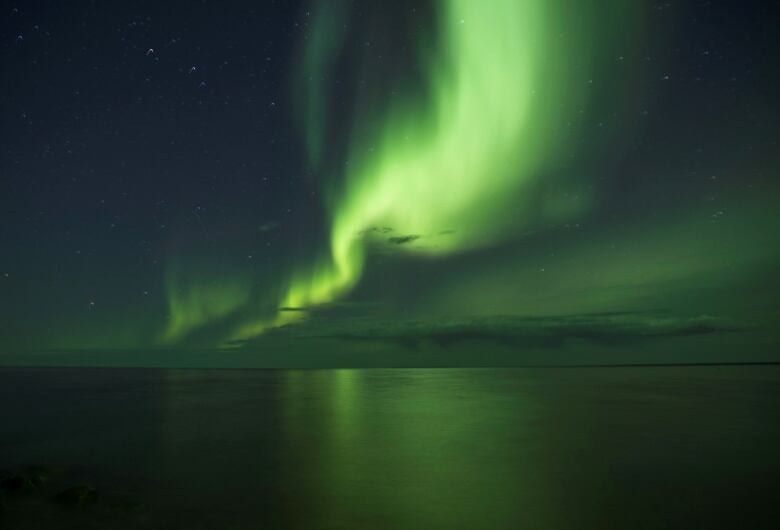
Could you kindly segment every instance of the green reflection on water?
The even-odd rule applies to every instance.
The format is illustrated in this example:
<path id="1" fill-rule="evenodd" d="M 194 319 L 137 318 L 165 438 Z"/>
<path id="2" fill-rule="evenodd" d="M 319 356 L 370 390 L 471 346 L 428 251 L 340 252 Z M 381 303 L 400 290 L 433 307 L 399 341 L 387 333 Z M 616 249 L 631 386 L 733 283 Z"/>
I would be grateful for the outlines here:
<path id="1" fill-rule="evenodd" d="M 286 476 L 285 490 L 297 492 L 298 512 L 305 515 L 296 523 L 302 528 L 314 521 L 327 521 L 335 527 L 408 528 L 457 528 L 467 523 L 485 527 L 498 527 L 520 520 L 552 523 L 557 516 L 545 492 L 549 488 L 548 478 L 539 467 L 544 458 L 544 448 L 532 439 L 536 409 L 530 388 L 519 387 L 507 394 L 507 382 L 465 373 L 460 377 L 444 376 L 432 370 L 398 370 L 394 371 L 338 370 L 334 371 L 285 372 L 284 399 L 285 436 L 291 449 L 285 469 L 296 470 Z"/>

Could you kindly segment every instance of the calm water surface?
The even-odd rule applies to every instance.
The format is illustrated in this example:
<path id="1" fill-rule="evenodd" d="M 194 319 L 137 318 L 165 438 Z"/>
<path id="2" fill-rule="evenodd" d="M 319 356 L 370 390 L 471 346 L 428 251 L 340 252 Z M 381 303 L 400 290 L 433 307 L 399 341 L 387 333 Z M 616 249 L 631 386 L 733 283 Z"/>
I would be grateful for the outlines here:
<path id="1" fill-rule="evenodd" d="M 33 494 L 3 494 L 0 528 L 64 528 L 407 529 L 513 529 L 774 528 L 779 513 L 774 492 L 780 491 L 780 367 L 665 367 L 649 368 L 324 370 L 316 371 L 242 371 L 71 369 L 0 370 L 0 469 L 19 470 L 31 464 L 48 466 L 51 478 Z M 99 491 L 99 501 L 81 508 L 62 507 L 51 502 L 51 495 L 72 484 L 89 484 Z"/>

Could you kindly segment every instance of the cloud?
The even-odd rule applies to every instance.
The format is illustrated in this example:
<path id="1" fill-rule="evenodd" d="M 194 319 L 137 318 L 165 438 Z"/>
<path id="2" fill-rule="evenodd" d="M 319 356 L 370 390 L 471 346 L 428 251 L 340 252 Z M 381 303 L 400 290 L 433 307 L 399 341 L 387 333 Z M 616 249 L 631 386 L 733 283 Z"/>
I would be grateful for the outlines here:
<path id="1" fill-rule="evenodd" d="M 347 314 L 357 312 L 364 312 L 368 308 L 374 308 L 382 305 L 376 302 L 358 301 L 337 301 L 305 306 L 280 306 L 277 311 L 286 312 L 303 312 L 309 315 L 326 315 L 331 316 L 335 314 Z"/>
<path id="2" fill-rule="evenodd" d="M 400 245 L 410 243 L 415 241 L 421 238 L 421 236 L 412 234 L 410 235 L 391 237 L 387 239 L 388 242 L 396 245 Z"/>
<path id="3" fill-rule="evenodd" d="M 327 338 L 355 341 L 377 341 L 392 342 L 410 347 L 431 343 L 444 347 L 471 342 L 486 342 L 515 347 L 559 348 L 574 340 L 593 344 L 621 346 L 666 338 L 737 332 L 746 328 L 726 319 L 705 315 L 690 317 L 678 317 L 636 312 L 615 312 L 541 317 L 505 316 L 450 318 L 396 321 L 361 317 L 345 318 L 341 317 L 315 316 L 301 323 L 281 327 L 269 332 L 269 336 L 306 339 Z"/>
<path id="4" fill-rule="evenodd" d="M 387 226 L 378 227 L 376 226 L 372 226 L 362 230 L 358 231 L 356 235 L 360 236 L 364 236 L 366 235 L 379 233 L 380 234 L 387 234 L 393 232 L 394 228 Z"/>

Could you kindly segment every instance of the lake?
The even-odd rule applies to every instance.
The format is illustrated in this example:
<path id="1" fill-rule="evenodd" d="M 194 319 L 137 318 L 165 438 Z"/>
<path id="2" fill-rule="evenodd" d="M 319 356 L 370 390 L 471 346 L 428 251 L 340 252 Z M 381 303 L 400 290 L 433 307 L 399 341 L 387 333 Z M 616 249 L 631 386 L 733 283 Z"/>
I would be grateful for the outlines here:
<path id="1" fill-rule="evenodd" d="M 779 514 L 776 498 L 780 473 L 780 366 L 672 366 L 658 367 L 310 370 L 0 369 L 0 467 L 7 477 L 26 474 L 32 465 L 45 470 L 39 483 L 24 491 L 2 491 L 1 528 L 361 529 L 539 529 L 774 528 Z M 60 490 L 87 484 L 98 496 L 75 506 L 51 500 Z"/>

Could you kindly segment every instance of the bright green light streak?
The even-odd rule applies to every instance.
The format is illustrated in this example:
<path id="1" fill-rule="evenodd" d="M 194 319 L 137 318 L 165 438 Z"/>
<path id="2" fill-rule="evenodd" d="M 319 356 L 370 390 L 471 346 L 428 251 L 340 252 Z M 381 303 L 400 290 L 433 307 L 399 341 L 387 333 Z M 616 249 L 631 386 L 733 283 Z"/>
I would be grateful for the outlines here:
<path id="1" fill-rule="evenodd" d="M 333 301 L 351 289 L 361 277 L 368 245 L 387 244 L 371 227 L 393 227 L 392 235 L 420 237 L 397 248 L 402 251 L 435 254 L 460 252 L 493 242 L 523 227 L 530 218 L 533 196 L 531 187 L 543 162 L 556 146 L 561 135 L 562 119 L 576 99 L 569 87 L 565 57 L 574 52 L 564 22 L 563 11 L 557 12 L 554 1 L 474 0 L 451 0 L 441 3 L 442 38 L 436 55 L 426 61 L 430 96 L 423 102 L 400 101 L 392 108 L 378 133 L 353 143 L 350 154 L 354 169 L 346 175 L 344 188 L 331 204 L 330 252 L 315 265 L 294 275 L 279 306 L 304 307 Z M 224 285 L 179 285 L 177 274 L 171 274 L 167 285 L 171 319 L 163 340 L 176 341 L 198 327 L 234 314 L 249 299 L 244 282 Z M 275 317 L 242 323 L 229 339 L 247 338 L 296 320 L 301 316 L 282 312 Z M 317 62 L 331 60 L 327 52 L 307 53 L 312 74 L 323 74 Z M 322 127 L 321 103 L 312 104 L 312 128 Z M 336 25 L 330 19 L 313 44 L 319 47 Z M 307 139 L 310 155 L 319 158 L 319 134 Z M 586 63 L 588 53 L 580 47 L 576 50 L 580 68 Z"/>
<path id="2" fill-rule="evenodd" d="M 588 50 L 573 48 L 555 2 L 539 0 L 452 0 L 440 3 L 444 31 L 438 57 L 428 64 L 431 99 L 424 105 L 397 105 L 374 143 L 356 142 L 351 151 L 358 169 L 347 174 L 345 190 L 333 204 L 330 255 L 319 264 L 293 278 L 279 306 L 303 307 L 331 302 L 349 291 L 361 277 L 368 245 L 383 243 L 371 227 L 391 226 L 395 235 L 418 235 L 420 239 L 398 246 L 400 250 L 441 255 L 460 252 L 496 241 L 528 222 L 532 197 L 530 191 L 544 161 L 558 144 L 566 112 L 577 99 L 567 85 L 567 54 L 577 53 L 580 66 L 587 62 Z M 245 338 L 278 324 L 279 318 L 240 329 L 234 338 Z"/>

